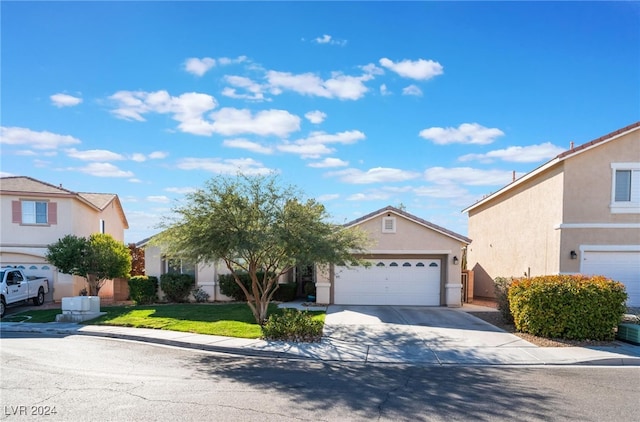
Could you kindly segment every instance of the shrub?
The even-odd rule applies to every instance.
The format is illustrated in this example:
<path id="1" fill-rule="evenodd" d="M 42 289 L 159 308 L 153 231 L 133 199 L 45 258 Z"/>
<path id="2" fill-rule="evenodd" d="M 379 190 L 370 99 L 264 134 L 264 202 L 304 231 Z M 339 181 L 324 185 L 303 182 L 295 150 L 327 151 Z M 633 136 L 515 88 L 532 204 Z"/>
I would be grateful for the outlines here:
<path id="1" fill-rule="evenodd" d="M 134 276 L 129 279 L 128 283 L 129 287 L 130 297 L 136 304 L 150 304 L 157 301 L 158 279 L 154 276 Z"/>
<path id="2" fill-rule="evenodd" d="M 287 302 L 295 300 L 297 295 L 297 283 L 286 283 L 284 284 L 280 284 L 273 297 L 274 300 L 283 302 Z"/>
<path id="3" fill-rule="evenodd" d="M 193 276 L 186 274 L 162 274 L 160 280 L 160 285 L 168 301 L 173 302 L 186 302 L 188 296 L 195 284 L 195 280 Z"/>
<path id="4" fill-rule="evenodd" d="M 306 311 L 302 312 L 294 309 L 283 309 L 282 314 L 272 314 L 268 319 L 262 328 L 264 338 L 270 340 L 278 340 L 302 342 L 308 342 L 319 341 L 322 336 L 323 322 L 313 319 L 311 314 Z"/>
<path id="5" fill-rule="evenodd" d="M 247 298 L 242 290 L 236 282 L 232 274 L 221 274 L 219 278 L 220 289 L 221 293 L 232 298 L 237 301 L 247 302 Z M 244 272 L 236 272 L 241 282 L 250 293 L 251 291 L 251 280 L 248 273 Z M 264 272 L 258 272 L 257 276 L 260 281 L 264 276 Z"/>
<path id="6" fill-rule="evenodd" d="M 508 292 L 510 307 L 517 330 L 542 337 L 584 340 L 612 340 L 615 336 L 614 330 L 624 314 L 627 295 L 623 284 L 613 281 L 601 276 L 589 277 L 578 275 L 555 275 L 516 280 L 512 282 Z"/>
<path id="7" fill-rule="evenodd" d="M 513 324 L 514 320 L 510 309 L 508 294 L 508 290 L 514 278 L 496 277 L 494 281 L 494 288 L 496 299 L 497 305 L 497 309 L 500 311 L 503 318 L 506 323 Z"/>
<path id="8" fill-rule="evenodd" d="M 194 298 L 197 303 L 203 303 L 207 302 L 210 296 L 202 287 L 197 287 L 192 290 L 192 294 Z"/>

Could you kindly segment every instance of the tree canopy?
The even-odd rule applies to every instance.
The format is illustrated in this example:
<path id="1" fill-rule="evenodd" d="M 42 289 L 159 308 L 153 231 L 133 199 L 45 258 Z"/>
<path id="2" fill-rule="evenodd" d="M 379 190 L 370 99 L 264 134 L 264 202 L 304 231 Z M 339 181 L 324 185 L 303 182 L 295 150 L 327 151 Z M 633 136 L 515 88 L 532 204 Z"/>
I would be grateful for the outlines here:
<path id="1" fill-rule="evenodd" d="M 127 247 L 124 243 L 116 241 L 111 235 L 95 233 L 88 238 L 71 235 L 67 235 L 56 242 L 48 246 L 46 257 L 47 261 L 54 265 L 63 273 L 84 277 L 87 281 L 90 295 L 98 295 L 100 289 L 106 280 L 123 277 L 129 277 L 131 269 L 131 256 Z"/>
<path id="2" fill-rule="evenodd" d="M 162 226 L 165 230 L 153 239 L 153 243 L 161 246 L 168 255 L 187 258 L 197 262 L 213 262 L 221 258 L 232 273 L 239 270 L 248 273 L 252 281 L 250 290 L 246 289 L 236 276 L 235 281 L 243 290 L 257 322 L 262 325 L 266 321 L 268 305 L 279 277 L 299 263 L 329 264 L 333 263 L 348 264 L 356 261 L 353 254 L 362 252 L 365 246 L 365 237 L 362 232 L 328 222 L 329 216 L 324 206 L 312 199 L 302 200 L 297 189 L 291 186 L 283 187 L 275 175 L 263 176 L 250 176 L 241 174 L 234 178 L 224 177 L 214 178 L 206 182 L 204 188 L 187 195 L 184 202 L 174 207 L 174 216 L 164 221 Z M 257 272 L 264 274 L 259 280 Z"/>

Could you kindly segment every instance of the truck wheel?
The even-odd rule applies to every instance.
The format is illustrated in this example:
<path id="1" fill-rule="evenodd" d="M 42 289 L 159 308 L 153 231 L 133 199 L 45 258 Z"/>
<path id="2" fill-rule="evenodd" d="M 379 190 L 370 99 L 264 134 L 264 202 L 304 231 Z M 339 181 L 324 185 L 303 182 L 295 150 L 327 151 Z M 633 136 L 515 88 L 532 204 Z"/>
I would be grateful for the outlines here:
<path id="1" fill-rule="evenodd" d="M 5 300 L 6 299 L 2 298 L 0 300 L 0 318 L 4 316 L 5 312 L 6 304 L 5 305 Z"/>
<path id="2" fill-rule="evenodd" d="M 44 290 L 41 286 L 39 290 L 37 296 L 33 298 L 33 301 L 34 305 L 40 306 L 44 304 L 45 298 Z"/>

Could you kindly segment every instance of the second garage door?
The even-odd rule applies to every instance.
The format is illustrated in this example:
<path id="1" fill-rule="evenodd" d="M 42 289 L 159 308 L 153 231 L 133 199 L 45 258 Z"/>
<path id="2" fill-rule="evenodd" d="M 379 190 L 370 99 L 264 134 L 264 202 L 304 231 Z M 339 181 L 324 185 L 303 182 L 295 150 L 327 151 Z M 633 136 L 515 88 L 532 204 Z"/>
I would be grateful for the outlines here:
<path id="1" fill-rule="evenodd" d="M 581 270 L 582 274 L 595 275 L 602 275 L 624 284 L 628 295 L 627 306 L 640 306 L 640 252 L 636 251 L 584 251 L 583 256 Z"/>
<path id="2" fill-rule="evenodd" d="M 335 267 L 334 304 L 355 305 L 394 305 L 439 306 L 441 294 L 441 259 L 384 259 L 370 261 L 372 265 L 368 267 L 361 266 L 348 268 L 344 267 Z"/>

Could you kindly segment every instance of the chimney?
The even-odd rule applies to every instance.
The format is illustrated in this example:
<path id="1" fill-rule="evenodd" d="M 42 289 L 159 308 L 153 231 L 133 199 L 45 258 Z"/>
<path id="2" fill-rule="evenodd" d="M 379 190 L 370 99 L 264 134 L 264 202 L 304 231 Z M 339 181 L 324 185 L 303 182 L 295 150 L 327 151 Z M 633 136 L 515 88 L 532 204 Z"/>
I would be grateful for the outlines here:
<path id="1" fill-rule="evenodd" d="M 516 179 L 516 171 L 514 171 L 516 170 L 512 171 L 512 181 L 513 183 Z"/>
<path id="2" fill-rule="evenodd" d="M 570 150 L 574 149 L 574 141 L 570 141 Z"/>

